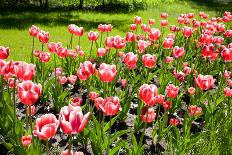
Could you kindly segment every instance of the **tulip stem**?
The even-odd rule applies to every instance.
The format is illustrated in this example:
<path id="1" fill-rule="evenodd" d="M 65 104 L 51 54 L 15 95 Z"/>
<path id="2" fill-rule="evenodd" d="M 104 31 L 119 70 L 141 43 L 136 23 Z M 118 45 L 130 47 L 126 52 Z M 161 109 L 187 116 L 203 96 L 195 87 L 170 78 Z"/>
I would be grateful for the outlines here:
<path id="1" fill-rule="evenodd" d="M 109 155 L 110 144 L 111 130 L 111 117 L 110 115 L 110 119 L 109 124 L 110 122 L 109 126 L 108 139 L 107 153 L 105 154 Z"/>
<path id="2" fill-rule="evenodd" d="M 79 35 L 78 42 L 79 48 L 80 46 L 80 37 Z"/>
<path id="3" fill-rule="evenodd" d="M 29 118 L 30 126 L 32 138 L 33 141 L 33 136 L 34 138 L 33 133 L 32 121 L 31 110 L 31 105 L 28 105 L 29 111 Z"/>
<path id="4" fill-rule="evenodd" d="M 48 146 L 48 138 L 46 141 L 46 155 L 49 155 Z"/>
<path id="5" fill-rule="evenodd" d="M 146 117 L 146 121 L 144 127 L 143 132 L 140 138 L 139 144 L 139 148 L 143 147 L 142 146 L 142 144 L 144 137 L 146 128 L 148 119 L 148 108 L 147 106 Z M 139 151 L 139 153 L 140 153 L 140 152 Z"/>
<path id="6" fill-rule="evenodd" d="M 16 134 L 15 131 L 16 117 L 16 96 L 15 98 L 16 94 L 16 78 L 14 78 L 14 83 L 13 96 L 14 110 L 14 121 L 13 126 L 14 134 Z"/>
<path id="7" fill-rule="evenodd" d="M 100 43 L 100 47 L 101 47 L 102 41 L 102 33 L 101 31 Z"/>
<path id="8" fill-rule="evenodd" d="M 73 38 L 73 34 L 71 34 L 70 45 L 71 50 L 72 48 L 72 44 Z"/>
<path id="9" fill-rule="evenodd" d="M 72 154 L 71 153 L 72 143 L 72 135 L 70 133 L 69 138 L 69 142 L 68 155 Z"/>
<path id="10" fill-rule="evenodd" d="M 56 57 L 54 53 L 54 60 L 55 70 L 54 74 L 55 72 L 55 89 L 57 85 L 57 83 L 56 70 Z"/>
<path id="11" fill-rule="evenodd" d="M 93 40 L 91 43 L 90 54 L 89 59 L 92 55 L 91 56 L 92 53 L 93 42 Z"/>
<path id="12" fill-rule="evenodd" d="M 34 48 L 34 36 L 33 39 L 32 50 L 31 57 L 31 61 L 34 65 L 34 58 L 33 54 Z"/>

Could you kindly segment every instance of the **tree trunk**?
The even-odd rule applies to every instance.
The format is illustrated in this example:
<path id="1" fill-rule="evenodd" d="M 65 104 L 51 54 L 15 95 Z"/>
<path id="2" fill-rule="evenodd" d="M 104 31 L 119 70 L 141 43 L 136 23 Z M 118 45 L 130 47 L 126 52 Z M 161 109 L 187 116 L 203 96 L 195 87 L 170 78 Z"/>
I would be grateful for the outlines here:
<path id="1" fill-rule="evenodd" d="M 40 1 L 40 7 L 43 7 L 43 3 L 42 0 L 38 0 Z"/>
<path id="2" fill-rule="evenodd" d="M 102 6 L 106 5 L 105 4 L 105 0 L 102 0 Z"/>
<path id="3" fill-rule="evenodd" d="M 45 7 L 48 8 L 48 0 L 46 0 Z"/>
<path id="4" fill-rule="evenodd" d="M 82 10 L 83 6 L 83 0 L 80 0 L 79 8 L 80 7 Z"/>

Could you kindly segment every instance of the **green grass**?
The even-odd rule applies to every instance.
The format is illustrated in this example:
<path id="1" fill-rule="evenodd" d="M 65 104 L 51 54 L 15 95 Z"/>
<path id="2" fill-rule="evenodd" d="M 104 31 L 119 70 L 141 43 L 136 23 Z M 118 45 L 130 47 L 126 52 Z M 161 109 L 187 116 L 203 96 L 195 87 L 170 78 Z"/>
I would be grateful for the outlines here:
<path id="1" fill-rule="evenodd" d="M 49 11 L 36 9 L 24 10 L 6 10 L 2 9 L 0 12 L 0 43 L 2 46 L 6 46 L 10 47 L 11 51 L 9 59 L 29 61 L 32 43 L 32 38 L 28 34 L 28 28 L 34 24 L 40 28 L 50 33 L 50 42 L 62 42 L 64 46 L 68 43 L 70 39 L 70 35 L 67 30 L 67 26 L 72 23 L 84 27 L 85 31 L 84 37 L 82 37 L 81 42 L 82 49 L 87 53 L 90 47 L 87 37 L 87 32 L 91 30 L 97 30 L 97 26 L 102 23 L 111 23 L 114 27 L 111 35 L 117 35 L 125 36 L 125 32 L 129 31 L 129 26 L 133 21 L 134 16 L 138 15 L 142 17 L 145 24 L 149 18 L 153 18 L 157 21 L 154 27 L 160 28 L 160 12 L 168 12 L 169 14 L 168 21 L 169 19 L 169 24 L 176 24 L 176 18 L 179 14 L 184 13 L 193 12 L 197 15 L 199 11 L 204 11 L 214 17 L 221 13 L 217 11 L 223 11 L 227 9 L 231 9 L 231 7 L 227 5 L 222 7 L 218 5 L 210 4 L 206 3 L 202 3 L 191 1 L 179 1 L 171 3 L 165 4 L 160 4 L 156 6 L 150 8 L 146 10 L 141 10 L 133 12 L 119 12 L 114 13 L 114 11 L 110 12 L 83 11 L 73 10 L 59 10 Z M 40 43 L 36 40 L 36 49 L 41 49 Z M 74 40 L 74 46 L 77 42 L 77 36 Z"/>

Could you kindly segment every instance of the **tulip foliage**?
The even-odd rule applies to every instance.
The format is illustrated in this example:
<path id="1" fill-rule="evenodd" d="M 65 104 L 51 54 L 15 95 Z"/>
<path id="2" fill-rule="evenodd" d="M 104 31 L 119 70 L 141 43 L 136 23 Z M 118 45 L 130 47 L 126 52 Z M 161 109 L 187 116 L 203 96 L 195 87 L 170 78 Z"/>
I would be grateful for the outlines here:
<path id="1" fill-rule="evenodd" d="M 33 25 L 28 29 L 32 40 L 31 62 L 16 61 L 7 59 L 11 52 L 9 47 L 0 46 L 0 130 L 1 143 L 10 152 L 17 154 L 59 154 L 66 155 L 98 154 L 127 154 L 131 155 L 168 153 L 173 154 L 183 154 L 196 153 L 203 143 L 212 144 L 215 140 L 220 132 L 224 152 L 230 151 L 231 141 L 227 135 L 231 130 L 231 126 L 225 125 L 231 123 L 232 89 L 232 33 L 231 26 L 232 16 L 231 12 L 225 12 L 222 17 L 210 17 L 205 12 L 200 12 L 198 16 L 191 13 L 178 15 L 178 25 L 169 25 L 168 18 L 172 18 L 166 13 L 161 13 L 160 28 L 156 26 L 158 21 L 150 18 L 147 22 L 137 15 L 124 37 L 118 35 L 112 36 L 113 26 L 109 24 L 100 24 L 97 31 L 85 32 L 85 28 L 70 23 L 67 32 L 71 36 L 69 43 L 51 42 L 49 33 Z M 84 35 L 88 36 L 89 51 L 83 51 L 81 43 Z M 42 43 L 40 47 L 33 46 L 36 38 Z M 208 146 L 207 151 L 212 151 L 213 146 Z M 224 141 L 229 141 L 228 145 L 224 145 Z M 78 42 L 73 41 L 76 37 Z M 61 147 L 61 143 L 66 144 Z"/>

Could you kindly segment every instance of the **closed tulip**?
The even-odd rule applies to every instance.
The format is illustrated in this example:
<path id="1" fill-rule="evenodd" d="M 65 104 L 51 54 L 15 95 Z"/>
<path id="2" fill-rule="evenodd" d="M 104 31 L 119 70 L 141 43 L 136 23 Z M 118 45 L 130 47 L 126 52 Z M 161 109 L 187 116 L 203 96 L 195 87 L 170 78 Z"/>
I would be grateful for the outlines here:
<path id="1" fill-rule="evenodd" d="M 222 52 L 221 51 L 221 55 L 225 62 L 232 62 L 232 48 L 224 48 Z"/>
<path id="2" fill-rule="evenodd" d="M 42 30 L 40 30 L 38 34 L 37 35 L 37 36 L 40 41 L 40 42 L 44 43 L 44 44 L 48 42 L 49 38 L 49 32 L 46 32 Z"/>
<path id="3" fill-rule="evenodd" d="M 179 58 L 180 58 L 184 56 L 185 55 L 185 51 L 183 47 L 181 47 L 175 46 L 173 49 L 172 55 L 174 56 L 172 57 Z"/>
<path id="4" fill-rule="evenodd" d="M 156 55 L 146 54 L 142 56 L 142 60 L 144 65 L 148 68 L 153 68 L 156 64 Z"/>
<path id="5" fill-rule="evenodd" d="M 99 107 L 106 116 L 112 116 L 116 115 L 120 107 L 119 98 L 117 97 L 108 97 L 104 99 L 103 102 L 99 104 Z"/>
<path id="6" fill-rule="evenodd" d="M 0 59 L 4 59 L 3 60 L 8 58 L 10 50 L 8 47 L 6 47 L 0 46 Z"/>
<path id="7" fill-rule="evenodd" d="M 150 107 L 149 108 L 147 107 L 143 107 L 141 114 L 141 118 L 143 122 L 148 122 L 149 123 L 153 122 L 157 115 L 158 114 L 156 114 L 154 109 Z"/>
<path id="8" fill-rule="evenodd" d="M 140 99 L 146 103 L 144 104 L 147 104 L 149 106 L 154 106 L 152 105 L 156 104 L 155 99 L 158 94 L 158 90 L 156 86 L 153 84 L 147 85 L 149 84 L 143 84 L 139 89 L 139 91 Z"/>
<path id="9" fill-rule="evenodd" d="M 174 98 L 178 95 L 179 91 L 179 87 L 172 84 L 169 84 L 166 88 L 166 93 L 168 97 L 173 98 Z"/>
<path id="10" fill-rule="evenodd" d="M 81 63 L 79 68 L 77 72 L 77 75 L 80 80 L 87 80 L 93 73 L 94 75 L 95 70 L 95 66 L 97 65 L 91 63 L 90 61 L 86 61 L 83 63 Z"/>
<path id="11" fill-rule="evenodd" d="M 82 104 L 82 98 L 80 97 L 73 97 L 75 98 L 71 98 L 71 103 L 70 104 L 75 107 L 76 106 L 81 106 Z"/>
<path id="12" fill-rule="evenodd" d="M 172 126 L 177 126 L 179 124 L 179 120 L 176 118 L 172 118 L 169 120 L 169 124 Z"/>
<path id="13" fill-rule="evenodd" d="M 34 37 L 38 37 L 37 36 L 40 30 L 39 29 L 39 28 L 34 25 L 32 25 L 29 29 L 29 34 Z"/>
<path id="14" fill-rule="evenodd" d="M 28 148 L 32 142 L 32 136 L 30 135 L 26 135 L 28 136 L 22 136 L 21 141 L 22 146 L 23 144 L 23 147 Z"/>
<path id="15" fill-rule="evenodd" d="M 130 53 L 126 53 L 126 55 L 125 55 L 123 60 L 126 65 L 129 69 L 134 69 L 136 66 L 136 64 L 138 60 L 138 55 L 133 53 L 134 52 L 128 52 Z"/>
<path id="16" fill-rule="evenodd" d="M 191 105 L 188 109 L 190 115 L 193 116 L 199 116 L 201 114 L 202 110 L 202 108 L 195 105 Z"/>
<path id="17" fill-rule="evenodd" d="M 106 82 L 112 82 L 116 76 L 117 74 L 116 66 L 115 65 L 105 64 L 107 63 L 102 63 L 99 68 L 98 73 L 99 76 L 101 81 Z"/>
<path id="18" fill-rule="evenodd" d="M 88 34 L 88 39 L 91 41 L 96 41 L 98 38 L 98 32 L 96 32 L 90 31 Z"/>

